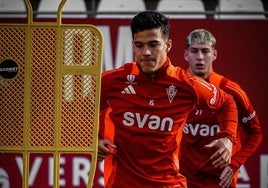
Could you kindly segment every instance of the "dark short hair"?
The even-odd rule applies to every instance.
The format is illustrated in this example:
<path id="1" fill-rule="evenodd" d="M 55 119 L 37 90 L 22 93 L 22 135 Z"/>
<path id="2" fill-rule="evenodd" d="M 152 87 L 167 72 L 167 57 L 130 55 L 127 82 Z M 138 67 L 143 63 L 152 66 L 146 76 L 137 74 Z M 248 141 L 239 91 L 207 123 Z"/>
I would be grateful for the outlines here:
<path id="1" fill-rule="evenodd" d="M 148 30 L 157 28 L 161 28 L 162 33 L 164 37 L 168 38 L 169 36 L 169 32 L 170 26 L 168 18 L 164 15 L 159 12 L 155 11 L 144 11 L 139 13 L 135 16 L 134 17 L 131 22 L 131 26 L 132 38 L 134 34 L 140 31 Z"/>

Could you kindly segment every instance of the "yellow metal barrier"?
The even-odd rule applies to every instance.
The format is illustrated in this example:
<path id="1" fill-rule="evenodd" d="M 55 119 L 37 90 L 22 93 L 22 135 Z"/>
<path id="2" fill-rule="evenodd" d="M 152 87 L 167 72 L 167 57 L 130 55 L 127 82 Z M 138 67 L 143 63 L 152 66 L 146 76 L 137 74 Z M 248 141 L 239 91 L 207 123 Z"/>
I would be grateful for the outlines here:
<path id="1" fill-rule="evenodd" d="M 76 154 L 89 154 L 91 159 L 91 164 L 87 187 L 91 188 L 96 167 L 97 157 L 97 139 L 100 92 L 100 82 L 103 39 L 100 31 L 94 25 L 80 24 L 61 24 L 61 13 L 66 0 L 62 0 L 58 8 L 57 18 L 57 22 L 33 22 L 32 13 L 32 8 L 29 0 L 25 0 L 28 12 L 28 23 L 24 24 L 0 24 L 0 102 L 1 106 L 0 111 L 0 153 L 21 153 L 23 156 L 23 183 L 22 187 L 28 187 L 30 154 L 35 153 L 44 153 L 52 154 L 54 158 L 54 183 L 53 187 L 59 188 L 60 166 L 60 158 L 61 154 L 73 153 Z"/>

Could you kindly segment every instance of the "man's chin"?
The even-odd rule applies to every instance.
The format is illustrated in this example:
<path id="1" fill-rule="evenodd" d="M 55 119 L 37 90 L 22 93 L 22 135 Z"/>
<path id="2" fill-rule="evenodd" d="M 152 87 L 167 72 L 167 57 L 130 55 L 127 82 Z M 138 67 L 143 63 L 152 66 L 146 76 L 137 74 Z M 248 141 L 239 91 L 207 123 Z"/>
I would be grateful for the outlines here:
<path id="1" fill-rule="evenodd" d="M 143 67 L 142 70 L 144 73 L 150 75 L 154 73 L 155 72 L 153 68 L 149 67 L 151 68 L 147 67 Z"/>
<path id="2" fill-rule="evenodd" d="M 195 75 L 199 77 L 204 77 L 205 75 L 205 73 L 201 72 L 197 72 Z"/>

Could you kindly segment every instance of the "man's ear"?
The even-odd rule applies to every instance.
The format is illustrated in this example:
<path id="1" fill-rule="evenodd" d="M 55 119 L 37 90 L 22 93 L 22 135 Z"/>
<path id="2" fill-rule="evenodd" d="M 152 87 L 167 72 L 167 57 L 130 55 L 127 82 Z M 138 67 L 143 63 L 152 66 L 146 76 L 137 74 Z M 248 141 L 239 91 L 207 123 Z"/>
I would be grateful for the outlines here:
<path id="1" fill-rule="evenodd" d="M 169 52 L 171 50 L 172 44 L 172 40 L 170 39 L 168 39 L 167 43 L 166 41 L 167 49 L 166 47 L 166 52 Z"/>
<path id="2" fill-rule="evenodd" d="M 213 56 L 213 60 L 214 62 L 217 58 L 217 56 L 218 54 L 216 49 L 214 49 Z"/>
<path id="3" fill-rule="evenodd" d="M 187 62 L 188 60 L 188 50 L 184 50 L 184 58 Z"/>

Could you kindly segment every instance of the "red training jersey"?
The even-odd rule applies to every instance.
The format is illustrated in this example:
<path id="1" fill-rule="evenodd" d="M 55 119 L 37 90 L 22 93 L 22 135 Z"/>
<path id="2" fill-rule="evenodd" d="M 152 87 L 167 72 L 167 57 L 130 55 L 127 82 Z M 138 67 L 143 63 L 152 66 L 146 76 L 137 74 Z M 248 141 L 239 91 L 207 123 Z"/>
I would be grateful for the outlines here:
<path id="1" fill-rule="evenodd" d="M 117 69 L 105 72 L 102 76 L 101 95 L 101 114 L 105 114 L 104 121 L 100 121 L 100 130 L 104 130 L 104 133 L 99 133 L 102 137 L 111 139 L 117 147 L 114 155 L 105 160 L 104 172 L 105 180 L 105 187 L 128 188 L 138 187 L 155 188 L 187 187 L 185 178 L 179 173 L 178 156 L 178 148 L 182 135 L 182 131 L 187 114 L 196 106 L 205 106 L 213 111 L 221 111 L 225 112 L 224 120 L 229 126 L 230 130 L 222 133 L 222 136 L 226 136 L 235 142 L 236 122 L 237 115 L 235 104 L 231 96 L 220 90 L 208 83 L 197 77 L 192 77 L 189 73 L 178 67 L 174 67 L 168 58 L 165 63 L 158 71 L 154 79 L 143 73 L 135 62 L 128 63 Z"/>
<path id="2" fill-rule="evenodd" d="M 218 118 L 215 113 L 198 107 L 189 114 L 183 132 L 184 132 L 181 144 L 180 161 L 180 172 L 186 176 L 189 188 L 219 188 L 220 174 L 223 169 L 216 169 L 212 166 L 212 162 L 209 158 L 214 153 L 213 150 L 204 149 L 204 145 L 208 144 L 219 137 L 218 133 L 222 131 L 226 128 Z M 255 110 L 246 94 L 237 83 L 226 78 L 214 72 L 213 71 L 207 81 L 211 83 L 232 95 L 236 103 L 238 111 L 238 121 L 239 125 L 237 135 L 237 142 L 233 148 L 233 153 L 230 166 L 236 174 L 231 187 L 235 187 L 239 167 L 252 155 L 259 145 L 262 139 L 262 130 Z M 242 143 L 241 130 L 244 130 L 246 137 Z"/>

